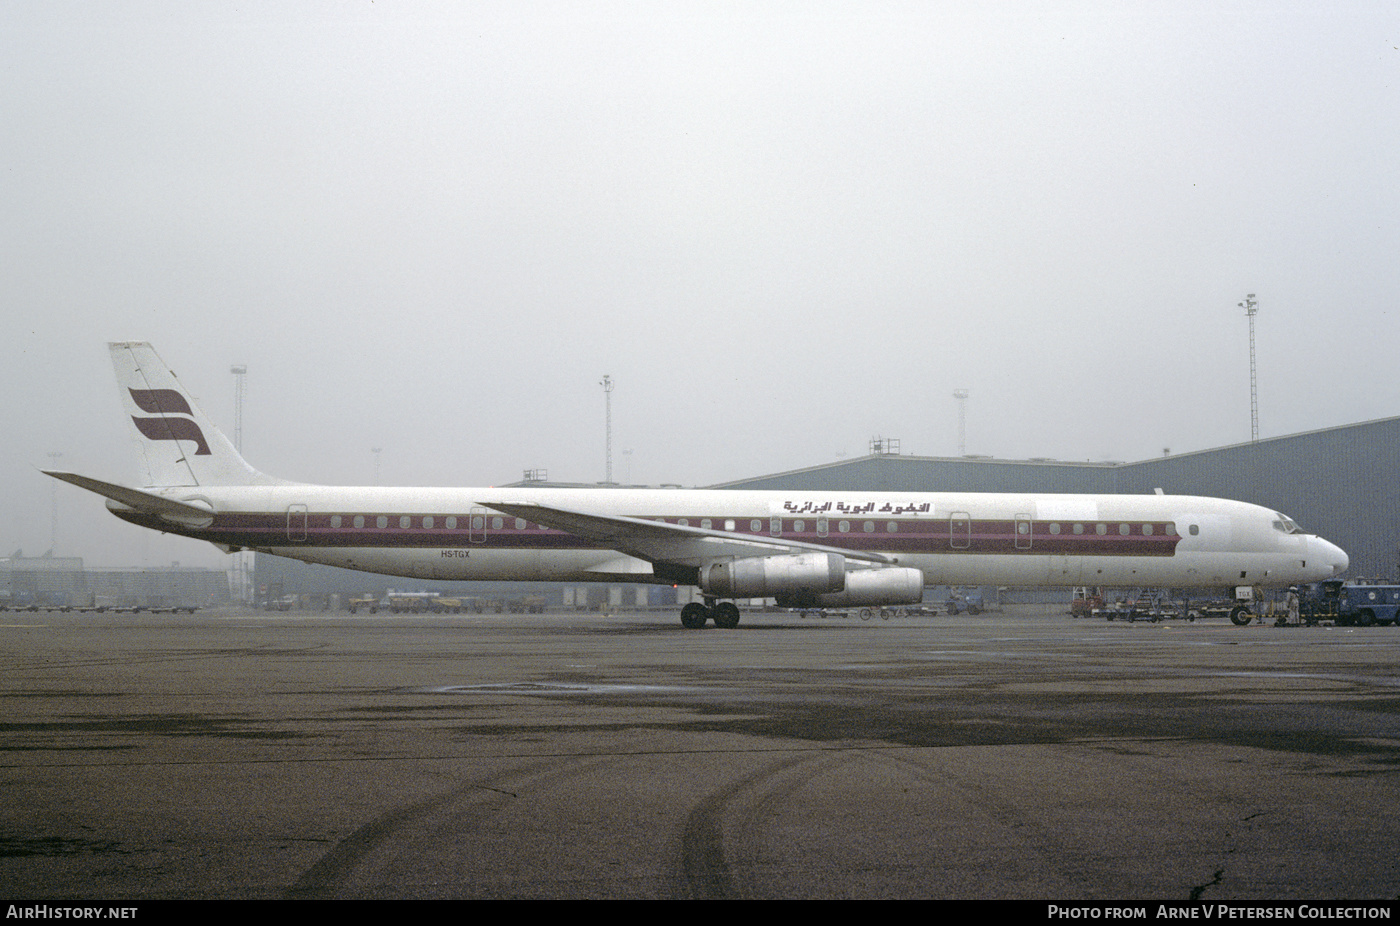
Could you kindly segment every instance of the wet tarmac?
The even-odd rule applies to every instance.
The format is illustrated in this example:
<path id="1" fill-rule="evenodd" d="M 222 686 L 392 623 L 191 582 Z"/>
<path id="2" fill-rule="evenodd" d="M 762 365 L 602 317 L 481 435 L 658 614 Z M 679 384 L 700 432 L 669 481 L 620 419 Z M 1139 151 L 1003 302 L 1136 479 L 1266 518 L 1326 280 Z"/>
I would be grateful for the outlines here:
<path id="1" fill-rule="evenodd" d="M 190 615 L 0 614 L 4 677 L 0 736 L 0 893 L 20 899 L 289 898 L 991 898 L 1253 900 L 1399 897 L 1400 628 L 1238 628 L 1226 621 L 1119 624 L 1076 619 L 1038 607 L 999 614 L 870 620 L 748 614 L 738 630 L 682 630 L 674 613 L 420 616 L 214 611 Z"/>

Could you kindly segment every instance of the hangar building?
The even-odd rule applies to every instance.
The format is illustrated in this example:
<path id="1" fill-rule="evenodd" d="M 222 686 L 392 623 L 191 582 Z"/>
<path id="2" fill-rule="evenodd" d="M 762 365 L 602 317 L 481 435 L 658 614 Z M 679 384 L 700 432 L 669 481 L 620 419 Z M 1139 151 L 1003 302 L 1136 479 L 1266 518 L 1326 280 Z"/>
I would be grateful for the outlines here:
<path id="1" fill-rule="evenodd" d="M 1172 455 L 1131 463 L 1078 463 L 1047 460 L 1011 461 L 977 457 L 943 458 L 883 454 L 721 484 L 714 488 L 800 490 L 946 492 L 999 492 L 1115 494 L 1153 493 L 1158 487 L 1168 494 L 1214 496 L 1259 504 L 1287 514 L 1307 530 L 1340 545 L 1351 556 L 1348 577 L 1395 578 L 1400 569 L 1400 497 L 1393 480 L 1400 471 L 1400 416 L 1190 453 Z"/>

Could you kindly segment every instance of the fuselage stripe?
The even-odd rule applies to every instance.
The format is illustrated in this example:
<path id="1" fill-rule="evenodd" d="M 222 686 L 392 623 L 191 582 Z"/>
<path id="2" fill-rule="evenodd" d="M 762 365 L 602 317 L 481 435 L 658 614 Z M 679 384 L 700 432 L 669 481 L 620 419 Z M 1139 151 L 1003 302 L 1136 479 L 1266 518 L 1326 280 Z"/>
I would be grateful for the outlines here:
<path id="1" fill-rule="evenodd" d="M 1024 553 L 1067 556 L 1173 556 L 1180 539 L 1172 522 L 1061 522 L 997 519 L 835 520 L 822 533 L 813 519 L 783 519 L 779 533 L 773 533 L 771 518 L 685 517 L 690 526 L 735 524 L 726 534 L 778 542 L 791 540 L 834 548 L 906 554 L 939 554 L 962 555 Z M 471 515 L 431 515 L 433 527 L 424 527 L 424 515 L 400 513 L 317 513 L 287 512 L 223 513 L 215 515 L 211 526 L 200 528 L 172 523 L 153 515 L 119 510 L 117 515 L 136 524 L 234 547 L 287 546 L 337 548 L 448 548 L 522 550 L 575 550 L 608 549 L 605 545 L 561 531 L 511 517 Z M 649 519 L 674 524 L 682 520 L 674 517 Z M 455 517 L 456 528 L 445 527 L 448 517 Z M 802 530 L 796 530 L 794 521 L 802 521 Z M 354 527 L 357 517 L 364 526 Z"/>

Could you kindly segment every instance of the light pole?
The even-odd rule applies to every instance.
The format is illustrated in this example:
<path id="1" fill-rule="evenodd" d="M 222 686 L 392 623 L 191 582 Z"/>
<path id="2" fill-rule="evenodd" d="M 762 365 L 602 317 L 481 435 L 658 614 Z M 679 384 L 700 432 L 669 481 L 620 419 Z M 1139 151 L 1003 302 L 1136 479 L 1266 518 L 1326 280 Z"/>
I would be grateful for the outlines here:
<path id="1" fill-rule="evenodd" d="M 234 443 L 235 449 L 242 453 L 243 411 L 246 388 L 245 380 L 248 368 L 243 364 L 236 364 L 230 367 L 230 373 L 234 375 L 235 379 L 234 412 Z"/>
<path id="2" fill-rule="evenodd" d="M 243 418 L 246 392 L 246 378 L 247 368 L 245 364 L 232 364 L 229 371 L 235 377 L 234 406 L 234 445 L 237 452 L 242 453 Z M 252 553 L 248 551 L 240 551 L 232 554 L 233 582 L 239 603 L 249 603 L 253 600 L 250 591 L 253 571 L 251 567 Z"/>
<path id="3" fill-rule="evenodd" d="M 1245 309 L 1249 324 L 1249 352 L 1251 416 L 1251 442 L 1258 442 L 1259 436 L 1255 336 L 1255 317 L 1257 313 L 1257 302 L 1254 294 L 1247 294 L 1246 300 L 1237 305 Z"/>
<path id="4" fill-rule="evenodd" d="M 51 552 L 56 551 L 57 519 L 58 521 L 57 496 L 56 487 L 57 481 L 53 480 L 51 486 L 51 541 L 50 548 Z M 58 470 L 58 461 L 62 456 L 62 452 L 49 452 L 47 455 L 51 462 L 51 470 Z"/>
<path id="5" fill-rule="evenodd" d="M 958 443 L 960 456 L 966 456 L 966 401 L 970 395 L 967 389 L 955 389 L 952 396 L 958 401 L 959 410 Z"/>
<path id="6" fill-rule="evenodd" d="M 611 399 L 614 384 L 609 375 L 605 374 L 600 383 L 605 394 L 605 482 L 609 484 L 613 483 L 612 470 Z"/>

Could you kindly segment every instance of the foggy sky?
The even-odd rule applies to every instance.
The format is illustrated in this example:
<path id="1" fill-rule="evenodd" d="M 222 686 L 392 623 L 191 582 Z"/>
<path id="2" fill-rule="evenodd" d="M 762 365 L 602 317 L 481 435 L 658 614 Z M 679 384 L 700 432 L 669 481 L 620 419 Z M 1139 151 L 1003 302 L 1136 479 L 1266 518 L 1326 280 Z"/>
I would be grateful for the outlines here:
<path id="1" fill-rule="evenodd" d="M 1394 2 L 938 3 L 821 2 L 589 3 L 4 3 L 0 4 L 0 245 L 5 326 L 0 555 L 50 547 L 51 466 L 130 483 L 136 472 L 104 342 L 149 339 L 226 433 L 233 433 L 233 363 L 248 364 L 244 454 L 263 471 L 303 482 L 369 484 L 379 446 L 384 484 L 491 485 L 542 467 L 557 481 L 604 478 L 603 374 L 613 377 L 614 479 L 699 485 L 863 455 L 872 435 L 899 438 L 905 454 L 957 454 L 957 388 L 968 388 L 967 452 L 1010 458 L 1133 460 L 1249 439 L 1247 292 L 1258 294 L 1259 420 L 1265 437 L 1400 414 L 1396 269 L 1400 262 L 1400 13 Z M 59 484 L 57 552 L 100 565 L 222 564 L 212 546 L 145 532 L 111 518 L 99 498 Z"/>

